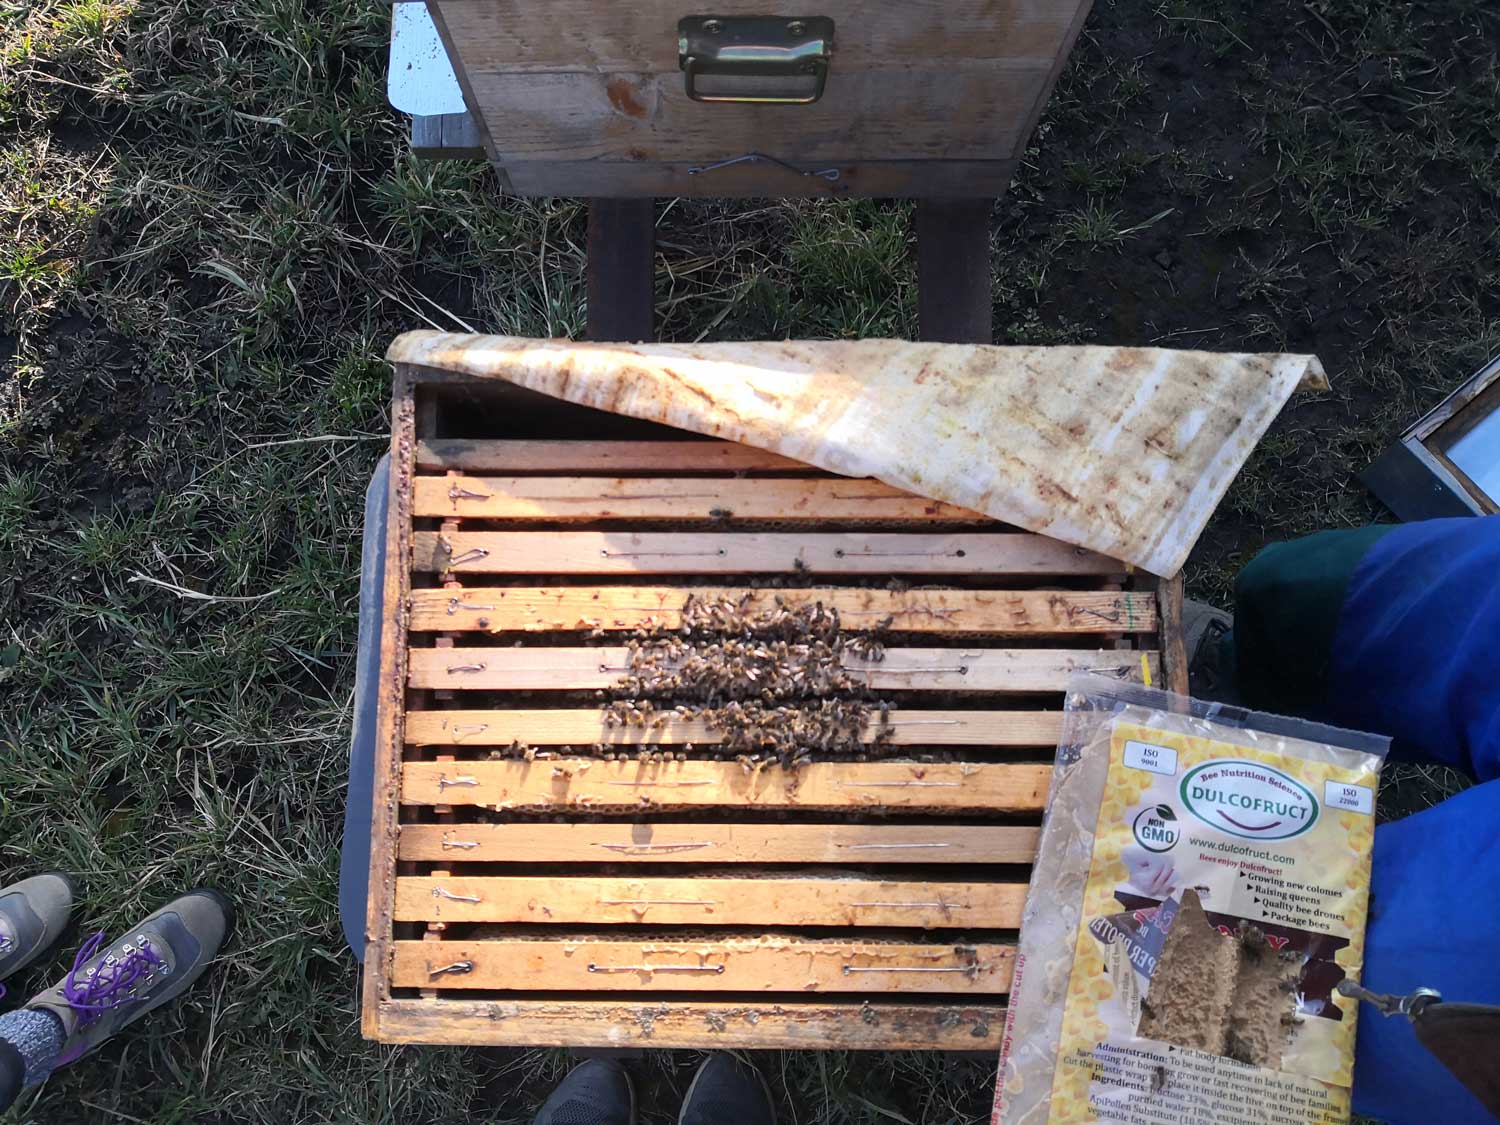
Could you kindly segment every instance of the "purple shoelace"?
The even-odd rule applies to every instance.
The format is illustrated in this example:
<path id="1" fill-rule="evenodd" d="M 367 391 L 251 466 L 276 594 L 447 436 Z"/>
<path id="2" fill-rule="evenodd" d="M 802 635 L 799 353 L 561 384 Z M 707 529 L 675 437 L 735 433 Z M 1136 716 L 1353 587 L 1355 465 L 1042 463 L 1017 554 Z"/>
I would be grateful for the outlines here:
<path id="1" fill-rule="evenodd" d="M 105 1012 L 137 1000 L 127 991 L 143 978 L 166 963 L 151 947 L 149 939 L 142 938 L 136 947 L 112 964 L 102 962 L 89 972 L 83 972 L 83 967 L 96 956 L 104 943 L 105 933 L 101 931 L 93 935 L 76 954 L 73 966 L 62 986 L 64 997 L 71 1008 L 80 1014 L 80 1028 L 96 1022 Z"/>

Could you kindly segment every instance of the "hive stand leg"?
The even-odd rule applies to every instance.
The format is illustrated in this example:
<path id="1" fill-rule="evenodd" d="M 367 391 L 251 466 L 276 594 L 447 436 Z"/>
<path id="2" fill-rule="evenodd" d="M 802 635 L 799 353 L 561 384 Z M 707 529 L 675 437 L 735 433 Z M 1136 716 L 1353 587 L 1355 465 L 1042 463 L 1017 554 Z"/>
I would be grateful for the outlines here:
<path id="1" fill-rule="evenodd" d="M 933 342 L 991 344 L 993 340 L 989 223 L 994 200 L 988 197 L 972 199 L 920 199 L 916 205 L 916 231 L 919 338 Z"/>
<path id="2" fill-rule="evenodd" d="M 654 338 L 654 201 L 650 199 L 610 199 L 590 199 L 587 244 L 587 333 L 589 340 L 625 342 L 647 341 Z"/>

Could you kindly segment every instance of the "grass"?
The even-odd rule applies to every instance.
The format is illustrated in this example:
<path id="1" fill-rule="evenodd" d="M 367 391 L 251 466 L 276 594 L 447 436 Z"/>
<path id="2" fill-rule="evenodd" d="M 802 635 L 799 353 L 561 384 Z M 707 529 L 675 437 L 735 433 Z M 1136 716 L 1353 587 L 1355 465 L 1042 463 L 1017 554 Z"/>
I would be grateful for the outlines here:
<path id="1" fill-rule="evenodd" d="M 13 1119 L 28 1122 L 522 1122 L 568 1064 L 564 1054 L 379 1048 L 358 1037 L 355 970 L 338 929 L 336 898 L 364 486 L 387 428 L 384 344 L 401 329 L 426 325 L 540 335 L 578 334 L 583 325 L 584 208 L 577 201 L 504 199 L 482 166 L 414 163 L 382 95 L 389 6 L 372 0 L 0 0 L 0 740 L 0 876 L 61 866 L 81 876 L 85 925 L 115 929 L 191 884 L 217 883 L 244 906 L 236 951 L 192 994 L 25 1100 Z M 1319 351 L 1335 386 L 1290 408 L 1242 473 L 1189 567 L 1194 591 L 1221 600 L 1241 563 L 1266 540 L 1377 517 L 1352 475 L 1500 344 L 1500 119 L 1496 10 L 1484 0 L 1449 0 L 1425 9 L 1383 0 L 1252 6 L 1239 0 L 1099 0 L 1008 197 L 994 213 L 997 339 Z M 657 304 L 666 339 L 910 335 L 916 327 L 909 208 L 895 202 L 662 203 Z M 991 1060 L 786 1053 L 763 1059 L 795 1122 L 959 1122 L 986 1115 Z M 656 1052 L 641 1063 L 659 1091 L 683 1090 L 694 1059 Z"/>

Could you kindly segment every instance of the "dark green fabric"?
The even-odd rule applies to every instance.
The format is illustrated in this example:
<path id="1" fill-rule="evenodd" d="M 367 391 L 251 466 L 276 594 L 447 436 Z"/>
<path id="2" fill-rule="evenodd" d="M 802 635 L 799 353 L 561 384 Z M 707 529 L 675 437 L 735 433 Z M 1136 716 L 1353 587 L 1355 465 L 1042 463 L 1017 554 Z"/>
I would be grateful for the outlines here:
<path id="1" fill-rule="evenodd" d="M 1241 570 L 1236 583 L 1232 662 L 1240 704 L 1275 713 L 1319 717 L 1326 703 L 1332 644 L 1352 574 L 1374 544 L 1399 525 L 1379 525 L 1357 529 L 1328 531 L 1265 547 Z"/>

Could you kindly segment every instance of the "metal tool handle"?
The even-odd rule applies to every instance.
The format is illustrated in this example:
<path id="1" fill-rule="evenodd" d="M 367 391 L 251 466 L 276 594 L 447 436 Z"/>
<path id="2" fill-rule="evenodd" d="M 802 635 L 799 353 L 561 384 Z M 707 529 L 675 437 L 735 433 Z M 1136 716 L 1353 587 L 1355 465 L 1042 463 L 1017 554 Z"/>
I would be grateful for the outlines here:
<path id="1" fill-rule="evenodd" d="M 1371 1004 L 1385 1016 L 1402 1015 L 1415 1022 L 1428 1005 L 1442 1002 L 1441 993 L 1429 988 L 1418 988 L 1409 994 L 1401 996 L 1374 992 L 1346 978 L 1336 986 L 1339 994 Z"/>

